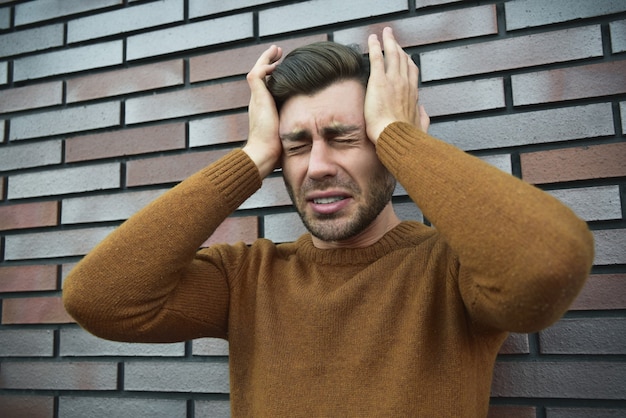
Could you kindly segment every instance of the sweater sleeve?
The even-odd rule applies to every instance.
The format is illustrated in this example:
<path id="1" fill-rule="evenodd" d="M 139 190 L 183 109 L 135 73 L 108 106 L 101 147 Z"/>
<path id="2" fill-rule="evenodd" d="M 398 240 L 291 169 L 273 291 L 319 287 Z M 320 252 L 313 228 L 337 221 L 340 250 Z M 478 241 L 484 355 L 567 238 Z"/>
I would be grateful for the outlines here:
<path id="1" fill-rule="evenodd" d="M 451 145 L 430 136 L 407 124 L 394 122 L 384 130 L 376 145 L 380 159 L 396 177 L 457 255 L 459 266 L 459 288 L 467 309 L 475 323 L 500 330 L 516 332 L 533 332 L 546 327 L 560 318 L 580 291 L 590 271 L 594 257 L 593 238 L 585 222 L 578 218 L 571 210 L 547 193 L 476 158 Z"/>
<path id="2" fill-rule="evenodd" d="M 66 309 L 83 328 L 100 337 L 120 341 L 145 342 L 164 342 L 181 341 L 202 336 L 226 337 L 229 295 L 225 268 L 217 263 L 208 263 L 195 257 L 197 249 L 235 209 L 262 185 L 256 166 L 242 150 L 235 150 L 177 185 L 133 216 L 108 236 L 73 268 L 64 283 L 63 300 Z"/>

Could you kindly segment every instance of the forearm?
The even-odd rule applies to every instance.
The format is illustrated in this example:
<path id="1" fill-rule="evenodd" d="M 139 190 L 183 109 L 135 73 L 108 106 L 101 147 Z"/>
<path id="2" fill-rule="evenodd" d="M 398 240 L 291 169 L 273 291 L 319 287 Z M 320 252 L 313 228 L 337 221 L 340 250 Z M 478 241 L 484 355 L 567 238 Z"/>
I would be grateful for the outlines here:
<path id="1" fill-rule="evenodd" d="M 593 258 L 593 246 L 592 237 L 585 223 L 573 214 L 571 210 L 546 193 L 465 153 L 457 148 L 431 137 L 405 124 L 393 124 L 382 133 L 377 149 L 382 161 L 388 166 L 426 216 L 446 239 L 458 256 L 467 280 L 461 283 L 463 296 L 475 315 L 497 327 L 524 329 L 530 327 L 540 328 L 557 319 L 567 308 L 582 286 L 589 272 Z M 506 312 L 506 303 L 512 309 Z"/>
<path id="2" fill-rule="evenodd" d="M 63 295 L 66 308 L 80 324 L 92 332 L 120 340 L 111 326 L 134 328 L 137 333 L 144 329 L 147 334 L 158 320 L 168 322 L 163 314 L 177 310 L 171 303 L 186 303 L 179 295 L 187 293 L 194 280 L 205 286 L 219 287 L 219 282 L 202 283 L 197 263 L 192 263 L 196 250 L 209 237 L 222 221 L 261 185 L 257 168 L 242 151 L 235 151 L 189 178 L 147 206 L 114 231 L 75 267 L 65 281 Z"/>

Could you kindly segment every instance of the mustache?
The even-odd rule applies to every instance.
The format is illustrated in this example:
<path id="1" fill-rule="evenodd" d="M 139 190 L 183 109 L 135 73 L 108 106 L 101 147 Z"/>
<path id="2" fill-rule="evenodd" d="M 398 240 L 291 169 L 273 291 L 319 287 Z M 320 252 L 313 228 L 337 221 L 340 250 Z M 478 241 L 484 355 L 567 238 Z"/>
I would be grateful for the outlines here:
<path id="1" fill-rule="evenodd" d="M 334 177 L 332 178 L 327 178 L 319 180 L 308 179 L 300 186 L 300 191 L 306 193 L 313 191 L 322 191 L 335 188 L 345 190 L 351 192 L 351 194 L 357 194 L 361 192 L 360 187 L 355 183 L 351 181 L 347 180 L 341 180 Z"/>

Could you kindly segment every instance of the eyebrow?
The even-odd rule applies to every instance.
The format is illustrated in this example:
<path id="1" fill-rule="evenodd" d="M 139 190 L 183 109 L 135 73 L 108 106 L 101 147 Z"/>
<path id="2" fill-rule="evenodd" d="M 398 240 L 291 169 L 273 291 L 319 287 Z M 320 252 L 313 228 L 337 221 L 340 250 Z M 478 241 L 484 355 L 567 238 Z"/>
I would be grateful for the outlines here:
<path id="1" fill-rule="evenodd" d="M 320 133 L 324 138 L 355 133 L 361 129 L 358 125 L 347 125 L 339 123 L 335 123 L 322 129 Z M 282 142 L 296 142 L 309 139 L 311 136 L 310 131 L 302 129 L 297 129 L 291 132 L 279 135 Z"/>

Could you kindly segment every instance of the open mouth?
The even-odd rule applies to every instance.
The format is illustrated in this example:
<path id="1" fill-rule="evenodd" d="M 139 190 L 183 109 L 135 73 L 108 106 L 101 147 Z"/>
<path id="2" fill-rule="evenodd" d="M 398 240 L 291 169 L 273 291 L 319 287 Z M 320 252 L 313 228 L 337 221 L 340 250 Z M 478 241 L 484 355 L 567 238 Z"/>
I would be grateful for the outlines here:
<path id="1" fill-rule="evenodd" d="M 332 196 L 334 197 L 330 197 L 316 198 L 311 201 L 316 204 L 329 204 L 337 202 L 346 199 L 346 197 L 342 196 Z"/>

